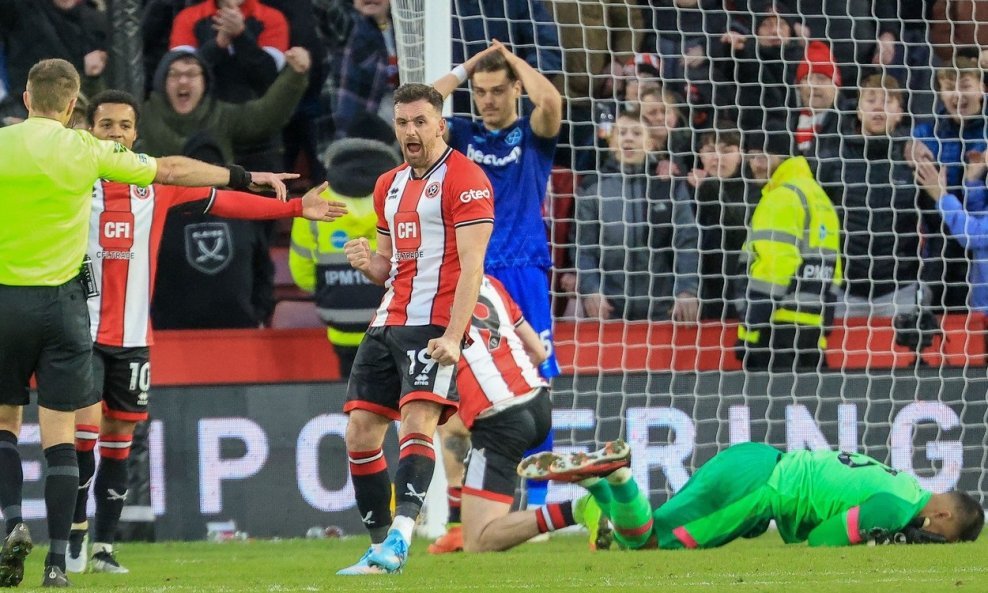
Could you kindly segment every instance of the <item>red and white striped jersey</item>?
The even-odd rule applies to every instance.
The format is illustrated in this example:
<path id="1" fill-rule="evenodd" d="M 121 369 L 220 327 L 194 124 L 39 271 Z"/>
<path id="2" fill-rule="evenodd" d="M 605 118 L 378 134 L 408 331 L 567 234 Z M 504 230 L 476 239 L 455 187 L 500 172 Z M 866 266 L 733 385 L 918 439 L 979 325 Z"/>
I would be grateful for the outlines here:
<path id="1" fill-rule="evenodd" d="M 472 343 L 462 351 L 457 372 L 457 386 L 460 398 L 459 414 L 467 427 L 472 427 L 476 417 L 489 409 L 509 405 L 514 398 L 529 396 L 538 390 L 548 386 L 531 361 L 520 337 L 514 329 L 525 321 L 519 308 L 499 281 L 491 276 L 485 276 L 482 282 L 478 300 L 468 333 Z"/>
<path id="2" fill-rule="evenodd" d="M 455 150 L 448 149 L 441 158 L 421 177 L 416 177 L 411 167 L 404 164 L 382 175 L 377 181 L 374 197 L 378 220 L 378 231 L 392 238 L 391 274 L 385 285 L 387 289 L 371 326 L 401 325 L 408 326 L 435 325 L 448 326 L 454 293 L 460 272 L 455 229 L 473 224 L 494 223 L 493 191 L 486 175 L 479 166 Z"/>
<path id="3" fill-rule="evenodd" d="M 153 343 L 149 314 L 151 295 L 154 284 L 157 257 L 168 209 L 179 204 L 202 201 L 208 211 L 217 193 L 211 188 L 195 188 L 155 185 L 143 187 L 99 180 L 94 187 L 90 231 L 87 253 L 92 261 L 93 280 L 99 288 L 99 295 L 88 300 L 93 341 L 101 345 L 124 347 L 146 347 Z"/>

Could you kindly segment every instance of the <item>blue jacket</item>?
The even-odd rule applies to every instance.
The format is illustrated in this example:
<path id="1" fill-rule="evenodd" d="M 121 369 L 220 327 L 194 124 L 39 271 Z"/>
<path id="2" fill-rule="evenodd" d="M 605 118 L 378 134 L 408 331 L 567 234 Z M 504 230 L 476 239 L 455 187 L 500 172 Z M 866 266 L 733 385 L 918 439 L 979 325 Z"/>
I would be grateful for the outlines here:
<path id="1" fill-rule="evenodd" d="M 917 124 L 913 131 L 913 137 L 923 142 L 932 152 L 936 161 L 946 167 L 948 187 L 952 188 L 952 192 L 960 192 L 964 176 L 964 164 L 966 160 L 966 153 L 970 151 L 984 152 L 988 147 L 988 129 L 986 129 L 986 116 L 971 119 L 969 123 L 962 128 L 956 121 L 947 114 L 943 105 L 939 105 L 933 118 Z"/>
<path id="2" fill-rule="evenodd" d="M 988 195 L 984 182 L 966 183 L 968 210 L 954 194 L 947 194 L 940 199 L 937 205 L 952 236 L 969 251 L 971 259 L 969 278 L 971 288 L 969 300 L 972 309 L 988 313 L 988 210 L 986 202 Z"/>

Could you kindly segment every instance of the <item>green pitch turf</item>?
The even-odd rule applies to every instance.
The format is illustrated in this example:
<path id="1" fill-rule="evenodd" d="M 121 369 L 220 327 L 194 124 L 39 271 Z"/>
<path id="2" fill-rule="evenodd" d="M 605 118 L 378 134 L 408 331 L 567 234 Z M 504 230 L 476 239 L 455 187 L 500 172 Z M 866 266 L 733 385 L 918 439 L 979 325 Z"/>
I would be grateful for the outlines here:
<path id="1" fill-rule="evenodd" d="M 542 544 L 529 544 L 505 553 L 430 557 L 425 551 L 427 541 L 416 541 L 404 575 L 338 578 L 333 572 L 357 560 L 366 548 L 366 539 L 258 541 L 218 543 L 124 544 L 118 547 L 120 561 L 132 570 L 129 575 L 70 575 L 74 590 L 147 593 L 240 592 L 277 593 L 331 591 L 379 591 L 448 593 L 514 591 L 556 592 L 585 592 L 599 590 L 660 593 L 705 591 L 805 593 L 814 592 L 987 592 L 988 584 L 988 538 L 976 544 L 812 549 L 802 546 L 784 546 L 772 531 L 757 540 L 739 541 L 718 550 L 670 552 L 654 551 L 589 553 L 584 537 L 562 536 Z M 39 589 L 45 550 L 39 547 L 28 559 L 27 574 L 19 590 Z"/>

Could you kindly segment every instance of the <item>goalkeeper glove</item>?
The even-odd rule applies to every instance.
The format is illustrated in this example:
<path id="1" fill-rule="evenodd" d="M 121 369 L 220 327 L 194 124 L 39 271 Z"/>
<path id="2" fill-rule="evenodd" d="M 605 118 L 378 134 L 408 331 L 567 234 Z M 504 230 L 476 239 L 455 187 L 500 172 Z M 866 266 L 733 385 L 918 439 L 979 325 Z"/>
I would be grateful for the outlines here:
<path id="1" fill-rule="evenodd" d="M 870 545 L 903 544 L 913 544 L 946 543 L 946 539 L 942 536 L 923 529 L 928 525 L 929 519 L 921 517 L 916 517 L 911 522 L 901 529 L 893 532 L 882 528 L 874 528 L 869 531 L 866 539 Z"/>

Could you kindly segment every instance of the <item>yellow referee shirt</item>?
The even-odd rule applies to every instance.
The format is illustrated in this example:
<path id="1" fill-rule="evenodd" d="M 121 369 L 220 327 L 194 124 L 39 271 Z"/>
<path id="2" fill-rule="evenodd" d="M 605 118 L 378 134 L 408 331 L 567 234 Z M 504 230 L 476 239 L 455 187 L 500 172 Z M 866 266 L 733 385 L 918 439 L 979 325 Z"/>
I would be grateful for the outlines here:
<path id="1" fill-rule="evenodd" d="M 118 143 L 98 140 L 87 132 L 69 129 L 53 119 L 33 117 L 24 122 L 0 129 L 0 284 L 26 286 L 59 286 L 78 275 L 86 249 L 94 183 L 100 178 L 143 186 L 151 184 L 157 172 L 156 160 L 145 155 L 133 153 Z"/>

